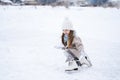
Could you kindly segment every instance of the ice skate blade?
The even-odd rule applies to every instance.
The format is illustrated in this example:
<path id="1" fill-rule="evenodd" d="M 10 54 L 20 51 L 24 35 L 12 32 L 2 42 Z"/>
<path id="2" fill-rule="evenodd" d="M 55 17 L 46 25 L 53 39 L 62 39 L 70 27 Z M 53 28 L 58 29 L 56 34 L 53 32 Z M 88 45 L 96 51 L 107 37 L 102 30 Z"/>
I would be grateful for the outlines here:
<path id="1" fill-rule="evenodd" d="M 78 71 L 78 68 L 74 68 L 76 69 L 66 70 L 64 71 Z"/>

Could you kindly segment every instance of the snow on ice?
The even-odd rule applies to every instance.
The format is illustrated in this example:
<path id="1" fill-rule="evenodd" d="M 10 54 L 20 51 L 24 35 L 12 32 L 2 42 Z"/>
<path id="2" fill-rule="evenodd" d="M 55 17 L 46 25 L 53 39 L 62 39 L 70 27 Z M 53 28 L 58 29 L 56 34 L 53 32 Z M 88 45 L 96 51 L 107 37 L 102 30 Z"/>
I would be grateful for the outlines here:
<path id="1" fill-rule="evenodd" d="M 120 11 L 119 9 L 111 8 L 104 8 L 96 7 L 97 8 L 90 7 L 92 8 L 87 7 L 83 8 L 79 7 L 71 7 L 67 9 L 63 7 L 57 7 L 53 8 L 49 6 L 0 6 L 0 80 L 120 80 L 120 54 L 119 56 L 120 50 L 120 15 Z M 93 65 L 91 68 L 85 69 L 81 69 L 80 72 L 69 74 L 68 74 L 64 72 L 65 64 L 65 57 L 63 51 L 54 48 L 57 42 L 60 38 L 61 32 L 62 32 L 61 27 L 62 22 L 67 15 L 71 20 L 72 21 L 77 33 L 81 38 L 85 48 L 86 53 L 88 54 L 91 60 Z"/>

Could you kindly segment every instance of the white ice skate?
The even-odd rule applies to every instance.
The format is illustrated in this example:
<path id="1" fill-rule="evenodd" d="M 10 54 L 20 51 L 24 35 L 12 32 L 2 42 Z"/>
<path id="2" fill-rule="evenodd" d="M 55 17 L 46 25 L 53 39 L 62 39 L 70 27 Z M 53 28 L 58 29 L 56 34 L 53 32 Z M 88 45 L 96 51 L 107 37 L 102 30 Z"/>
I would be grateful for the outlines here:
<path id="1" fill-rule="evenodd" d="M 68 67 L 64 70 L 67 71 L 71 71 L 78 70 L 78 65 L 77 65 L 75 60 L 71 60 L 73 61 L 68 61 Z"/>
<path id="2" fill-rule="evenodd" d="M 88 57 L 84 56 L 83 59 L 82 57 L 80 61 L 82 65 L 86 65 L 87 67 L 91 67 L 92 66 L 91 62 Z"/>

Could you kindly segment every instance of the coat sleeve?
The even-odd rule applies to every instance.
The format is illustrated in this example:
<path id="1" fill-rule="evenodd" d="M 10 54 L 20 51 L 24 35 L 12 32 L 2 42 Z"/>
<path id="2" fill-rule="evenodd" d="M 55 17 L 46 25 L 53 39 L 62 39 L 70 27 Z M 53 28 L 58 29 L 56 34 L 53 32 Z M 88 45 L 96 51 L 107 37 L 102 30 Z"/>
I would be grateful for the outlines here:
<path id="1" fill-rule="evenodd" d="M 75 37 L 73 41 L 72 46 L 73 47 L 67 49 L 70 50 L 75 56 L 79 58 L 81 54 L 80 55 L 81 51 L 82 49 L 83 51 L 83 45 L 81 39 L 79 37 Z"/>

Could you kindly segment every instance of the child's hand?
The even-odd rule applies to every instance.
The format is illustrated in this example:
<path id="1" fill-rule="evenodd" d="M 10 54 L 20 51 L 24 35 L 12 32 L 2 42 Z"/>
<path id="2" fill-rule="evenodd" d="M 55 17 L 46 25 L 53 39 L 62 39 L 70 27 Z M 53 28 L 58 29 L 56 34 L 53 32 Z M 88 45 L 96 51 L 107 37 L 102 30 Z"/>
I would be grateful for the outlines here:
<path id="1" fill-rule="evenodd" d="M 64 50 L 68 50 L 68 47 L 63 47 L 62 49 Z"/>

